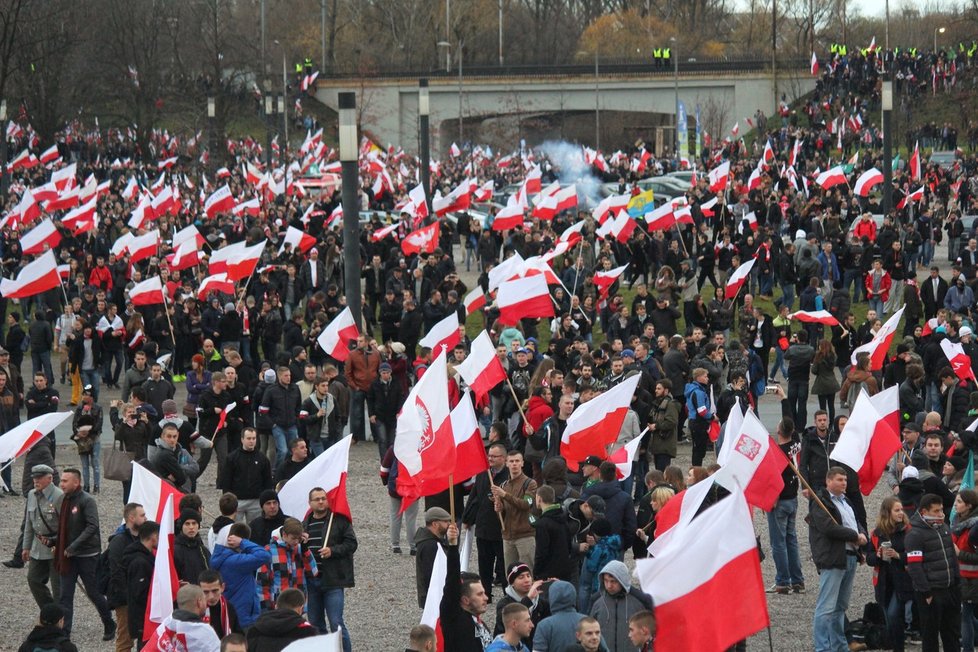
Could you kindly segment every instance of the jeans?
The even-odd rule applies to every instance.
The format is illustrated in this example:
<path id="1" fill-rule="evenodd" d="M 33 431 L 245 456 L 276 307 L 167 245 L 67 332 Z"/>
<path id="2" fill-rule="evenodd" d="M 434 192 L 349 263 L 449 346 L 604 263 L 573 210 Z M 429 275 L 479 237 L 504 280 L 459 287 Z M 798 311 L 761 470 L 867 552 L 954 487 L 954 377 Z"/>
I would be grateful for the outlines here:
<path id="1" fill-rule="evenodd" d="M 814 648 L 816 652 L 844 652 L 849 649 L 844 632 L 844 625 L 857 565 L 857 557 L 853 555 L 846 555 L 846 569 L 824 569 L 819 572 L 819 590 L 813 620 Z"/>
<path id="2" fill-rule="evenodd" d="M 51 359 L 51 350 L 37 351 L 31 350 L 32 370 L 34 374 L 42 370 L 47 378 L 49 387 L 54 385 L 54 376 Z"/>
<path id="3" fill-rule="evenodd" d="M 505 585 L 505 574 L 503 544 L 502 540 L 492 540 L 481 538 L 477 536 L 476 540 L 478 571 L 486 594 L 491 597 L 494 581 L 500 581 Z"/>
<path id="4" fill-rule="evenodd" d="M 385 423 L 378 418 L 371 426 L 372 435 L 377 443 L 380 458 L 382 461 L 388 449 L 393 443 L 393 436 L 396 430 L 396 423 Z"/>
<path id="5" fill-rule="evenodd" d="M 795 300 L 795 288 L 793 283 L 781 283 L 780 285 L 782 292 L 782 296 L 777 303 L 777 305 L 786 305 L 791 309 Z"/>
<path id="6" fill-rule="evenodd" d="M 106 384 L 110 384 L 117 385 L 124 366 L 124 355 L 123 351 L 120 347 L 117 351 L 103 351 L 103 363 L 102 376 Z M 128 401 L 129 397 L 122 397 L 122 401 Z M 115 360 L 115 368 L 113 373 L 112 364 Z"/>
<path id="7" fill-rule="evenodd" d="M 760 294 L 769 296 L 773 294 L 774 278 L 772 273 L 763 273 L 759 275 L 759 284 Z"/>
<path id="8" fill-rule="evenodd" d="M 855 286 L 855 291 L 852 298 L 853 302 L 858 302 L 864 290 L 862 282 L 863 278 L 861 270 L 857 269 L 845 269 L 843 280 L 843 288 L 846 293 L 850 293 L 850 287 Z"/>
<path id="9" fill-rule="evenodd" d="M 656 470 L 663 471 L 671 464 L 673 457 L 669 454 L 657 453 L 653 455 L 653 463 Z M 644 477 L 643 480 L 644 483 Z"/>
<path id="10" fill-rule="evenodd" d="M 355 390 L 351 390 L 350 413 L 350 430 L 355 441 L 366 441 L 365 426 L 365 408 L 366 392 Z"/>
<path id="11" fill-rule="evenodd" d="M 936 383 L 932 382 L 928 382 L 925 403 L 925 407 L 924 411 L 941 411 L 941 393 Z"/>
<path id="12" fill-rule="evenodd" d="M 775 379 L 778 371 L 780 371 L 783 377 L 787 380 L 787 366 L 784 361 L 784 351 L 777 345 L 775 349 L 776 358 L 774 363 L 771 367 L 768 376 L 771 379 Z"/>
<path id="13" fill-rule="evenodd" d="M 100 438 L 95 438 L 93 449 L 90 453 L 80 455 L 82 465 L 83 485 L 87 492 L 93 487 L 97 490 L 100 488 L 101 466 L 100 462 L 101 454 Z"/>
<path id="14" fill-rule="evenodd" d="M 833 422 L 835 418 L 835 405 L 834 407 L 835 393 L 818 395 L 819 405 L 819 409 L 824 410 L 828 413 L 829 421 Z"/>
<path id="15" fill-rule="evenodd" d="M 60 604 L 65 614 L 63 630 L 70 635 L 72 624 L 74 595 L 78 580 L 81 579 L 86 594 L 97 610 L 103 624 L 107 626 L 113 622 L 105 597 L 101 595 L 98 589 L 96 579 L 96 571 L 99 555 L 87 557 L 75 557 L 69 558 L 69 568 L 67 572 L 61 579 L 61 587 Z"/>
<path id="16" fill-rule="evenodd" d="M 894 590 L 885 608 L 885 612 L 889 637 L 894 652 L 903 652 L 905 639 L 905 608 L 908 602 L 898 598 Z"/>
<path id="17" fill-rule="evenodd" d="M 401 514 L 402 499 L 399 497 L 390 496 L 390 539 L 392 547 L 399 547 L 402 525 L 403 522 L 407 540 L 410 550 L 415 550 L 415 542 L 416 522 L 418 510 L 418 501 L 414 502 Z"/>
<path id="18" fill-rule="evenodd" d="M 798 506 L 797 498 L 778 500 L 773 510 L 768 513 L 769 532 L 773 559 L 777 570 L 775 583 L 779 586 L 787 586 L 805 583 L 800 560 L 798 541 L 795 524 Z"/>
<path id="19" fill-rule="evenodd" d="M 884 304 L 881 298 L 880 299 L 878 294 L 875 297 L 868 300 L 870 310 L 874 310 L 878 316 L 882 317 L 883 313 Z"/>
<path id="20" fill-rule="evenodd" d="M 321 578 L 314 578 L 309 581 L 307 606 L 309 622 L 323 634 L 333 632 L 338 627 L 342 627 L 343 652 L 351 652 L 351 643 L 349 633 L 343 620 L 344 600 L 344 588 L 328 588 L 321 585 Z"/>
<path id="21" fill-rule="evenodd" d="M 975 623 L 976 611 L 974 603 L 961 603 L 961 650 L 965 652 L 973 652 L 975 639 Z"/>
<path id="22" fill-rule="evenodd" d="M 929 267 L 934 255 L 935 244 L 933 240 L 926 240 L 922 243 L 921 250 L 921 256 L 920 261 L 922 266 Z"/>
<path id="23" fill-rule="evenodd" d="M 298 430 L 296 425 L 284 427 L 273 425 L 272 431 L 276 452 L 276 458 L 272 468 L 276 468 L 284 460 L 288 450 L 288 444 L 292 441 L 298 438 Z"/>
<path id="24" fill-rule="evenodd" d="M 99 399 L 100 375 L 99 370 L 95 369 L 81 369 L 81 379 L 83 390 L 85 386 L 91 385 L 93 394 L 93 400 L 97 403 Z"/>
<path id="25" fill-rule="evenodd" d="M 808 379 L 799 381 L 795 380 L 788 382 L 788 387 L 787 396 L 789 408 L 792 412 L 794 416 L 794 420 L 796 424 L 802 424 L 798 427 L 803 427 L 807 422 L 807 402 L 809 391 Z"/>

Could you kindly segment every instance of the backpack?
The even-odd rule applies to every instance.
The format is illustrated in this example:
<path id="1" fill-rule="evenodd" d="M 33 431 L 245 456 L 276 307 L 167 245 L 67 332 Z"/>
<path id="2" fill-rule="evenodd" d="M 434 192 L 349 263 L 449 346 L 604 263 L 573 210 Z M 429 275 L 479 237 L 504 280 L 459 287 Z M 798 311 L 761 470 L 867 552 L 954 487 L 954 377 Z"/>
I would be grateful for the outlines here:
<path id="1" fill-rule="evenodd" d="M 111 576 L 109 560 L 109 550 L 107 546 L 99 555 L 95 572 L 96 586 L 100 595 L 104 596 L 108 596 Z"/>
<path id="2" fill-rule="evenodd" d="M 30 348 L 31 343 L 31 339 L 29 334 L 25 333 L 24 337 L 21 342 L 20 347 L 19 346 L 21 352 L 27 352 Z"/>
<path id="3" fill-rule="evenodd" d="M 885 614 L 883 609 L 877 602 L 869 602 L 864 607 L 863 618 L 849 622 L 845 630 L 845 635 L 848 642 L 853 643 L 863 643 L 867 649 L 892 649 L 885 621 Z"/>

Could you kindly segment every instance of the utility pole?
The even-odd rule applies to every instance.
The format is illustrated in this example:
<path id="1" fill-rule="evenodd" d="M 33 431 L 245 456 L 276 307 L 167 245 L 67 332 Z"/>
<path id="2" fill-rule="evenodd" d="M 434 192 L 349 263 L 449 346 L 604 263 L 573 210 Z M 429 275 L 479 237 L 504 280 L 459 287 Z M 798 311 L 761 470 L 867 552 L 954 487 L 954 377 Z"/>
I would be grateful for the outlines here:
<path id="1" fill-rule="evenodd" d="M 779 97 L 777 71 L 777 0 L 772 0 L 772 71 L 775 111 L 776 116 L 779 112 Z"/>

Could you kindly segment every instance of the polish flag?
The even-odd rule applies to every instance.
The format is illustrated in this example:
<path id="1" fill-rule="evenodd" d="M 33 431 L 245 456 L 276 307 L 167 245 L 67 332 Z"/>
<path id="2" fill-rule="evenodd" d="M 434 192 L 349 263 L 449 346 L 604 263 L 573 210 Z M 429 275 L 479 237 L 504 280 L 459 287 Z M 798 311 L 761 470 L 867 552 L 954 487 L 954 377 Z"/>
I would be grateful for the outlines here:
<path id="1" fill-rule="evenodd" d="M 29 168 L 31 155 L 29 150 L 25 149 L 12 159 L 8 165 L 8 169 L 11 173 L 21 168 Z"/>
<path id="2" fill-rule="evenodd" d="M 63 217 L 61 221 L 64 226 L 73 230 L 75 235 L 86 232 L 95 228 L 97 198 L 92 198 L 89 202 L 72 210 Z"/>
<path id="3" fill-rule="evenodd" d="M 731 129 L 730 133 L 735 139 L 739 134 L 739 120 Z"/>
<path id="4" fill-rule="evenodd" d="M 488 274 L 488 290 L 490 293 L 498 289 L 503 282 L 513 279 L 519 276 L 525 262 L 518 252 L 514 252 L 513 255 L 493 267 Z"/>
<path id="5" fill-rule="evenodd" d="M 199 287 L 197 295 L 200 300 L 205 300 L 211 292 L 233 296 L 235 293 L 235 283 L 227 278 L 227 275 L 224 271 L 204 278 Z"/>
<path id="6" fill-rule="evenodd" d="M 919 148 L 919 142 L 915 142 L 914 150 L 909 160 L 909 165 L 911 176 L 911 180 L 919 180 L 921 177 L 921 164 Z"/>
<path id="7" fill-rule="evenodd" d="M 35 445 L 66 420 L 72 416 L 72 411 L 48 413 L 28 420 L 10 429 L 0 437 L 0 462 L 4 463 L 11 462 L 25 454 Z"/>
<path id="8" fill-rule="evenodd" d="M 883 419 L 892 429 L 896 433 L 901 433 L 899 390 L 899 386 L 894 385 L 870 397 L 870 400 L 877 412 L 882 415 Z"/>
<path id="9" fill-rule="evenodd" d="M 193 239 L 185 241 L 178 246 L 173 254 L 169 258 L 169 265 L 171 270 L 180 271 L 184 270 L 199 264 L 200 260 L 200 253 L 199 246 Z"/>
<path id="10" fill-rule="evenodd" d="M 139 194 L 140 188 L 134 177 L 130 177 L 124 189 L 121 191 L 120 196 L 128 201 L 134 201 Z"/>
<path id="11" fill-rule="evenodd" d="M 56 143 L 42 153 L 39 160 L 41 164 L 46 165 L 58 162 L 61 158 L 57 145 Z"/>
<path id="12" fill-rule="evenodd" d="M 583 231 L 586 225 L 585 221 L 580 221 L 565 229 L 557 239 L 556 244 L 566 243 L 570 247 L 577 245 L 583 238 Z"/>
<path id="13" fill-rule="evenodd" d="M 523 184 L 523 188 L 526 195 L 536 194 L 541 192 L 542 184 L 542 175 L 541 168 L 537 165 L 535 165 L 527 171 Z M 504 167 L 501 161 L 496 165 L 501 168 Z"/>
<path id="14" fill-rule="evenodd" d="M 389 235 L 393 234 L 396 239 L 397 235 L 397 230 L 401 223 L 396 221 L 395 223 L 372 232 L 369 239 L 373 242 L 380 242 Z"/>
<path id="15" fill-rule="evenodd" d="M 562 188 L 553 195 L 556 201 L 556 211 L 557 213 L 574 208 L 578 205 L 578 200 L 576 186 L 574 183 L 564 188 Z"/>
<path id="16" fill-rule="evenodd" d="M 457 311 L 453 310 L 448 315 L 433 326 L 418 343 L 420 347 L 428 347 L 434 352 L 438 352 L 443 348 L 448 351 L 453 350 L 455 346 L 462 340 L 459 331 L 459 323 Z"/>
<path id="17" fill-rule="evenodd" d="M 128 226 L 133 229 L 142 229 L 145 223 L 154 219 L 158 216 L 153 207 L 152 197 L 148 194 L 141 197 L 137 205 L 134 209 L 128 222 Z"/>
<path id="18" fill-rule="evenodd" d="M 937 328 L 940 324 L 937 317 L 935 317 L 927 320 L 923 326 L 921 338 L 931 334 L 936 331 Z"/>
<path id="19" fill-rule="evenodd" d="M 853 187 L 853 192 L 856 196 L 867 197 L 872 189 L 877 185 L 883 182 L 884 178 L 882 173 L 874 167 L 860 175 Z"/>
<path id="20" fill-rule="evenodd" d="M 747 186 L 749 190 L 753 190 L 757 188 L 761 185 L 761 177 L 762 171 L 760 167 L 756 167 L 752 172 L 748 180 Z"/>
<path id="21" fill-rule="evenodd" d="M 430 575 L 429 585 L 421 618 L 420 624 L 430 626 L 436 632 L 436 651 L 444 652 L 444 640 L 440 623 L 441 603 L 443 599 L 448 572 L 447 567 L 447 556 L 443 547 L 439 544 L 436 548 L 435 557 Z M 458 554 L 456 550 L 453 554 Z"/>
<path id="22" fill-rule="evenodd" d="M 711 217 L 715 214 L 713 209 L 719 200 L 715 196 L 710 200 L 699 205 L 700 210 L 705 217 Z"/>
<path id="23" fill-rule="evenodd" d="M 472 314 L 482 309 L 487 303 L 486 296 L 481 287 L 477 285 L 475 288 L 466 295 L 463 301 L 467 316 Z"/>
<path id="24" fill-rule="evenodd" d="M 225 426 L 227 417 L 231 411 L 233 411 L 236 407 L 236 402 L 231 402 L 226 406 L 222 409 L 219 415 L 219 419 L 215 429 L 215 434 L 221 431 Z"/>
<path id="25" fill-rule="evenodd" d="M 58 287 L 61 283 L 53 250 L 49 250 L 27 265 L 19 272 L 16 279 L 10 279 L 6 278 L 0 279 L 0 295 L 6 298 L 23 298 L 36 295 Z"/>
<path id="26" fill-rule="evenodd" d="M 263 240 L 256 244 L 251 246 L 243 246 L 240 251 L 240 255 L 228 260 L 227 263 L 227 273 L 229 280 L 235 281 L 248 278 L 252 275 L 260 259 L 267 240 Z"/>
<path id="27" fill-rule="evenodd" d="M 858 473 L 861 493 L 868 496 L 875 487 L 892 457 L 901 447 L 899 431 L 893 429 L 893 424 L 878 411 L 865 390 L 861 390 L 856 402 L 851 411 L 850 417 L 830 455 L 830 459 L 844 463 Z"/>
<path id="28" fill-rule="evenodd" d="M 76 186 L 68 189 L 61 193 L 55 198 L 45 203 L 44 207 L 44 211 L 48 213 L 66 210 L 76 207 L 79 203 L 80 188 Z M 37 193 L 35 193 L 35 199 L 37 199 Z"/>
<path id="29" fill-rule="evenodd" d="M 725 298 L 731 298 L 735 297 L 748 278 L 756 259 L 752 258 L 740 265 L 730 276 L 727 281 L 725 291 Z"/>
<path id="30" fill-rule="evenodd" d="M 61 234 L 53 222 L 50 218 L 46 218 L 36 226 L 28 232 L 23 234 L 20 240 L 23 255 L 32 255 L 41 253 L 47 249 L 52 249 L 57 246 L 61 242 L 62 238 Z"/>
<path id="31" fill-rule="evenodd" d="M 770 139 L 767 139 L 765 145 L 759 165 L 757 169 L 767 169 L 774 160 L 775 158 L 775 153 L 771 144 Z"/>
<path id="32" fill-rule="evenodd" d="M 178 157 L 174 156 L 158 161 L 158 170 L 168 169 L 173 167 L 178 161 Z"/>
<path id="33" fill-rule="evenodd" d="M 897 205 L 898 210 L 906 207 L 909 202 L 919 202 L 923 199 L 924 193 L 924 187 L 922 186 L 919 188 L 904 196 Z"/>
<path id="34" fill-rule="evenodd" d="M 468 180 L 465 180 L 444 197 L 436 198 L 432 201 L 433 209 L 438 216 L 442 216 L 448 213 L 468 210 L 471 205 L 471 185 Z"/>
<path id="35" fill-rule="evenodd" d="M 153 305 L 165 303 L 162 284 L 161 280 L 159 276 L 154 276 L 136 284 L 129 291 L 129 297 L 133 304 L 138 306 L 143 305 Z"/>
<path id="36" fill-rule="evenodd" d="M 343 516 L 352 522 L 352 515 L 347 494 L 347 478 L 349 462 L 349 451 L 353 435 L 348 435 L 316 457 L 285 484 L 279 492 L 279 500 L 282 512 L 294 515 L 299 518 L 304 517 L 309 512 L 308 494 L 311 489 L 319 487 L 326 491 L 330 510 L 336 514 Z"/>
<path id="37" fill-rule="evenodd" d="M 209 219 L 214 219 L 218 214 L 231 212 L 235 206 L 235 200 L 227 184 L 208 196 L 204 206 L 204 210 Z"/>
<path id="38" fill-rule="evenodd" d="M 160 244 L 160 236 L 158 228 L 140 236 L 135 237 L 126 247 L 130 260 L 130 264 L 134 264 L 140 261 L 156 255 Z"/>
<path id="39" fill-rule="evenodd" d="M 554 317 L 554 310 L 547 283 L 543 275 L 534 275 L 507 281 L 500 284 L 496 300 L 500 313 L 499 318 L 503 324 L 517 324 L 522 318 L 549 317 Z"/>
<path id="40" fill-rule="evenodd" d="M 349 306 L 348 306 L 335 317 L 320 334 L 317 340 L 318 345 L 331 357 L 343 363 L 348 357 L 350 350 L 349 343 L 356 340 L 360 334 Z"/>
<path id="41" fill-rule="evenodd" d="M 961 343 L 953 343 L 947 339 L 943 339 L 940 344 L 943 351 L 957 377 L 961 380 L 974 380 L 978 381 L 975 376 L 971 363 L 971 359 L 965 352 Z"/>
<path id="42" fill-rule="evenodd" d="M 550 265 L 540 256 L 533 256 L 526 259 L 519 273 L 519 278 L 536 275 L 543 275 L 546 280 L 548 285 L 558 285 L 563 286 L 563 284 Z"/>
<path id="43" fill-rule="evenodd" d="M 751 211 L 745 214 L 738 225 L 737 232 L 743 234 L 745 227 L 746 222 L 746 228 L 753 232 L 757 230 L 757 220 L 755 211 Z"/>
<path id="44" fill-rule="evenodd" d="M 509 201 L 505 207 L 499 210 L 493 219 L 491 229 L 494 231 L 502 231 L 524 227 L 524 208 L 517 202 Z"/>
<path id="45" fill-rule="evenodd" d="M 609 215 L 615 215 L 621 210 L 625 210 L 631 198 L 629 195 L 613 195 L 608 197 L 603 198 L 599 203 L 592 211 L 593 218 L 598 222 L 603 224 Z"/>
<path id="46" fill-rule="evenodd" d="M 626 265 L 607 271 L 599 271 L 594 274 L 593 281 L 594 285 L 598 288 L 599 295 L 606 298 L 611 287 L 619 278 L 628 266 L 627 262 Z"/>
<path id="47" fill-rule="evenodd" d="M 654 599 L 657 624 L 656 647 L 663 650 L 724 650 L 768 626 L 770 621 L 767 608 L 757 545 L 749 506 L 742 494 L 734 493 L 711 506 L 669 537 L 669 543 L 657 556 L 636 561 L 636 570 L 642 590 Z M 702 618 L 708 612 L 711 618 Z"/>
<path id="48" fill-rule="evenodd" d="M 452 158 L 457 157 L 461 155 L 461 151 L 457 144 L 453 142 L 450 147 L 449 153 Z"/>
<path id="49" fill-rule="evenodd" d="M 184 243 L 189 241 L 195 243 L 198 248 L 204 244 L 205 240 L 195 225 L 191 224 L 174 234 L 170 245 L 176 250 Z"/>
<path id="50" fill-rule="evenodd" d="M 494 180 L 489 179 L 473 193 L 473 199 L 477 202 L 483 203 L 491 201 L 494 193 Z"/>
<path id="51" fill-rule="evenodd" d="M 856 365 L 857 354 L 865 352 L 871 355 L 871 371 L 880 371 L 896 332 L 905 307 L 904 305 L 892 315 L 882 326 L 880 330 L 871 341 L 854 349 L 850 357 L 851 364 Z"/>
<path id="52" fill-rule="evenodd" d="M 723 446 L 718 455 L 717 461 L 722 467 L 717 481 L 733 491 L 737 487 L 742 489 L 749 504 L 768 512 L 773 509 L 784 486 L 782 474 L 788 460 L 774 442 L 763 425 L 755 415 L 752 409 L 748 409 L 742 420 L 740 427 L 732 430 L 728 427 Z"/>
<path id="53" fill-rule="evenodd" d="M 241 217 L 243 215 L 256 216 L 260 213 L 261 207 L 260 202 L 258 198 L 252 198 L 252 199 L 239 203 L 232 208 L 232 215 Z"/>
<path id="54" fill-rule="evenodd" d="M 124 256 L 129 246 L 135 238 L 133 232 L 129 231 L 118 237 L 110 249 L 110 254 L 114 254 L 118 257 Z"/>
<path id="55" fill-rule="evenodd" d="M 213 250 L 208 261 L 208 270 L 211 275 L 228 271 L 229 261 L 242 255 L 246 245 L 243 241 L 236 243 L 227 245 L 219 249 Z"/>
<path id="56" fill-rule="evenodd" d="M 396 435 L 394 441 L 395 454 L 401 467 L 397 480 L 397 487 L 402 496 L 425 496 L 424 485 L 446 480 L 449 474 L 453 473 L 456 463 L 456 449 L 450 416 L 446 352 L 440 351 L 427 371 L 411 390 L 397 418 Z"/>
<path id="57" fill-rule="evenodd" d="M 11 226 L 15 228 L 30 224 L 41 215 L 41 208 L 36 201 L 30 188 L 26 188 L 23 193 L 19 202 L 0 222 L 0 228 Z"/>
<path id="58" fill-rule="evenodd" d="M 727 187 L 730 170 L 730 161 L 724 161 L 722 164 L 710 170 L 708 174 L 711 192 L 719 192 L 723 190 Z"/>
<path id="59" fill-rule="evenodd" d="M 615 219 L 607 221 L 600 227 L 598 231 L 608 226 L 608 233 L 614 237 L 619 242 L 623 244 L 631 237 L 637 227 L 637 222 L 625 210 L 620 211 Z"/>
<path id="60" fill-rule="evenodd" d="M 638 454 L 641 442 L 647 429 L 623 446 L 608 456 L 608 460 L 616 464 L 616 476 L 620 480 L 630 477 L 632 473 L 632 466 Z"/>
<path id="61" fill-rule="evenodd" d="M 36 202 L 41 203 L 55 201 L 59 198 L 60 193 L 52 182 L 49 182 L 33 189 L 33 195 Z"/>
<path id="62" fill-rule="evenodd" d="M 52 172 L 50 180 L 61 193 L 68 188 L 73 187 L 77 185 L 77 163 L 73 163 Z"/>
<path id="63" fill-rule="evenodd" d="M 829 312 L 825 310 L 818 310 L 814 311 L 799 311 L 790 315 L 790 319 L 796 319 L 799 321 L 807 323 L 818 323 L 830 326 L 835 326 L 839 325 L 837 319 Z"/>
<path id="64" fill-rule="evenodd" d="M 825 189 L 828 189 L 838 185 L 847 183 L 845 172 L 841 166 L 836 166 L 819 174 L 816 179 L 816 183 Z"/>
<path id="65" fill-rule="evenodd" d="M 485 396 L 493 388 L 506 379 L 506 372 L 496 354 L 495 348 L 487 332 L 484 329 L 472 343 L 471 352 L 462 363 L 456 365 L 456 369 L 478 398 Z"/>
<path id="66" fill-rule="evenodd" d="M 295 227 L 290 225 L 287 230 L 278 253 L 282 253 L 286 244 L 290 244 L 295 252 L 305 253 L 311 249 L 316 243 L 316 238 Z"/>
<path id="67" fill-rule="evenodd" d="M 143 631 L 151 632 L 172 614 L 174 601 L 179 587 L 179 582 L 173 559 L 172 549 L 174 537 L 174 497 L 170 496 L 165 499 L 163 511 L 161 515 L 158 546 L 154 554 L 154 569 L 147 601 Z"/>
<path id="68" fill-rule="evenodd" d="M 801 149 L 804 142 L 803 139 L 796 139 L 793 146 L 789 159 L 789 167 L 792 168 L 795 166 L 798 160 L 801 153 Z"/>
<path id="69" fill-rule="evenodd" d="M 673 207 L 671 202 L 667 202 L 644 216 L 649 231 L 668 230 L 674 227 L 677 223 Z"/>
<path id="70" fill-rule="evenodd" d="M 431 254 L 437 246 L 440 236 L 440 222 L 436 222 L 410 233 L 401 241 L 401 249 L 405 255 L 419 254 L 423 252 Z"/>
<path id="71" fill-rule="evenodd" d="M 560 454 L 567 462 L 568 469 L 577 472 L 580 461 L 591 455 L 595 455 L 601 458 L 607 457 L 607 447 L 615 442 L 617 438 L 637 387 L 641 375 L 635 375 L 626 379 L 609 390 L 576 408 L 568 419 L 560 444 Z"/>
<path id="72" fill-rule="evenodd" d="M 819 71 L 819 64 L 818 59 L 815 52 L 813 52 L 811 57 L 810 70 L 812 76 L 817 76 Z"/>
<path id="73" fill-rule="evenodd" d="M 67 281 L 70 277 L 71 270 L 70 268 L 70 264 L 60 264 L 57 269 L 60 276 L 63 282 Z"/>
<path id="74" fill-rule="evenodd" d="M 184 494 L 171 484 L 140 464 L 133 462 L 132 467 L 132 477 L 130 495 L 130 502 L 136 502 L 143 506 L 148 518 L 162 524 L 163 512 L 168 499 L 172 498 L 174 503 L 178 505 Z"/>

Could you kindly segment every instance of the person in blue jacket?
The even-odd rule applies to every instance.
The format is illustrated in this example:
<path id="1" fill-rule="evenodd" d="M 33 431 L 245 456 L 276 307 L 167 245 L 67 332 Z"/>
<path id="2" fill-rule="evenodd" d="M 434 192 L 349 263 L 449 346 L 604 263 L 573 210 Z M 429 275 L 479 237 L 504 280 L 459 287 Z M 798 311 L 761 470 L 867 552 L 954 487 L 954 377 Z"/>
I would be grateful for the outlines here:
<path id="1" fill-rule="evenodd" d="M 245 523 L 235 523 L 230 529 L 226 545 L 216 544 L 211 559 L 211 568 L 221 573 L 226 585 L 225 594 L 236 610 L 241 628 L 245 629 L 253 624 L 260 614 L 259 592 L 255 573 L 263 566 L 271 562 L 271 555 L 266 549 L 249 540 L 250 528 Z"/>
<path id="2" fill-rule="evenodd" d="M 713 410 L 709 392 L 709 375 L 706 369 L 699 367 L 691 371 L 692 381 L 686 384 L 684 393 L 685 397 L 692 443 L 692 466 L 701 466 L 710 443 L 709 430 L 713 415 Z"/>

